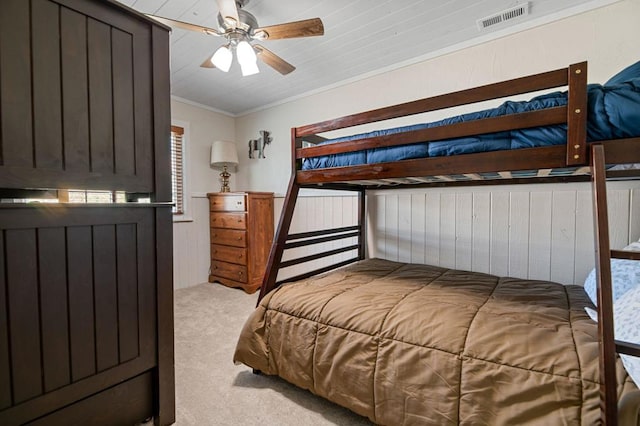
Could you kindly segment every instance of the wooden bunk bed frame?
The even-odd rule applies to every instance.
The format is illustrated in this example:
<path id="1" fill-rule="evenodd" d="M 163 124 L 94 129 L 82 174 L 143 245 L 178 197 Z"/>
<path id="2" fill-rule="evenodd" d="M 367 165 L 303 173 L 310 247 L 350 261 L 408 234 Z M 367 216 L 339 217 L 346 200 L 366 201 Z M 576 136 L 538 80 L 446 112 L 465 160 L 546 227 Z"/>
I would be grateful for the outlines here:
<path id="1" fill-rule="evenodd" d="M 638 414 L 638 401 L 618 409 L 615 369 L 616 352 L 640 357 L 640 345 L 614 341 L 610 257 L 640 260 L 640 253 L 611 250 L 609 244 L 606 190 L 606 177 L 638 177 L 639 171 L 606 172 L 605 164 L 640 163 L 640 138 L 606 140 L 587 145 L 587 62 L 582 62 L 560 69 L 350 115 L 291 129 L 292 171 L 282 212 L 269 258 L 258 302 L 268 293 L 283 283 L 296 281 L 365 259 L 365 199 L 367 189 L 461 185 L 500 184 L 581 181 L 592 180 L 598 295 L 598 329 L 600 352 L 599 360 L 601 383 L 601 418 L 603 424 L 614 425 L 621 419 L 637 418 Z M 306 158 L 415 143 L 532 127 L 567 123 L 567 143 L 563 145 L 406 160 L 392 162 L 307 170 L 302 170 L 302 160 Z M 568 86 L 568 101 L 566 106 L 473 121 L 426 129 L 303 148 L 302 141 L 316 143 L 324 140 L 320 133 L 453 107 L 563 86 Z M 358 225 L 304 233 L 288 234 L 300 188 L 345 190 L 358 191 Z M 279 281 L 276 276 L 281 269 L 356 249 L 358 253 L 350 259 Z M 284 250 L 357 236 L 358 244 L 285 261 L 281 261 Z M 519 170 L 538 170 L 537 177 L 512 179 L 510 172 Z M 574 168 L 569 176 L 549 176 L 549 169 Z M 503 179 L 483 180 L 480 173 L 500 173 Z M 446 175 L 465 175 L 472 180 L 455 181 Z M 440 183 L 424 177 L 440 176 Z"/>

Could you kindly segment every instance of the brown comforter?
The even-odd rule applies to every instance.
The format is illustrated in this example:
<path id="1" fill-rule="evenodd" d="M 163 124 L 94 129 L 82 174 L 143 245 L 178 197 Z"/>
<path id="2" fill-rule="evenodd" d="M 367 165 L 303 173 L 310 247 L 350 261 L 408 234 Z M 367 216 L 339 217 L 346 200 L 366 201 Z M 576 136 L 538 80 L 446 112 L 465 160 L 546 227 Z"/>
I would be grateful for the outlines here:
<path id="1" fill-rule="evenodd" d="M 598 423 L 599 409 L 596 325 L 586 315 L 583 308 L 592 305 L 581 287 L 538 281 L 529 281 L 421 265 L 405 264 L 373 259 L 297 283 L 285 285 L 267 295 L 245 325 L 240 337 L 234 359 L 266 374 L 275 375 L 368 417 L 375 423 L 387 425 L 416 424 L 517 425 L 521 424 L 572 425 Z M 619 391 L 625 393 L 635 388 L 619 363 Z"/>

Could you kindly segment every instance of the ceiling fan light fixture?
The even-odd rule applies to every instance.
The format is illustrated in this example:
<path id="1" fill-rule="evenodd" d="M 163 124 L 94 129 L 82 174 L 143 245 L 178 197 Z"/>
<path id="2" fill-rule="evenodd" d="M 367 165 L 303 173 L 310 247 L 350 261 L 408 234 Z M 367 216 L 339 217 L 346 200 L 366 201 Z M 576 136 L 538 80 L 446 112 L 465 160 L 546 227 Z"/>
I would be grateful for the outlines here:
<path id="1" fill-rule="evenodd" d="M 257 61 L 257 57 L 255 52 L 253 48 L 250 43 L 245 40 L 241 40 L 237 45 L 236 50 L 237 59 L 238 63 L 242 66 L 253 64 Z"/>
<path id="2" fill-rule="evenodd" d="M 257 56 L 255 52 L 253 47 L 250 43 L 245 40 L 241 40 L 236 47 L 236 52 L 237 60 L 241 67 L 243 77 L 259 73 L 259 69 L 257 65 Z"/>
<path id="3" fill-rule="evenodd" d="M 247 76 L 256 74 L 260 72 L 256 62 L 252 62 L 254 63 L 240 64 L 242 73 L 243 76 Z"/>
<path id="4" fill-rule="evenodd" d="M 320 18 L 315 18 L 260 27 L 255 15 L 243 9 L 251 0 L 216 0 L 218 7 L 217 19 L 218 29 L 203 26 L 153 15 L 148 16 L 170 26 L 226 39 L 227 44 L 217 49 L 214 54 L 203 61 L 200 66 L 204 68 L 216 68 L 224 72 L 228 72 L 232 66 L 234 51 L 244 76 L 260 73 L 257 63 L 257 59 L 283 75 L 289 74 L 296 68 L 274 53 L 259 45 L 252 45 L 251 41 L 277 40 L 304 37 L 319 36 L 324 34 L 324 27 Z"/>
<path id="5" fill-rule="evenodd" d="M 228 72 L 231 66 L 232 61 L 233 57 L 231 50 L 226 45 L 220 47 L 213 55 L 211 58 L 211 63 L 217 68 L 224 72 Z"/>

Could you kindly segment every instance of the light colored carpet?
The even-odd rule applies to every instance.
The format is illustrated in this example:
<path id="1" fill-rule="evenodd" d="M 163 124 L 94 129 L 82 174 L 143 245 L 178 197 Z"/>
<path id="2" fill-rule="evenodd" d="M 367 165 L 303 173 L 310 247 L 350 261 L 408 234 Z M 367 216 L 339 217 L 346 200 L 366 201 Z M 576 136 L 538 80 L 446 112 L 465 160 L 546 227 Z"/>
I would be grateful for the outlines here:
<path id="1" fill-rule="evenodd" d="M 175 353 L 176 375 L 176 424 L 180 426 L 195 425 L 283 425 L 372 425 L 370 421 L 341 407 L 294 386 L 276 377 L 253 374 L 250 368 L 243 365 L 233 365 L 232 358 L 238 336 L 245 320 L 254 309 L 258 294 L 248 295 L 241 290 L 228 288 L 219 284 L 205 283 L 175 291 Z"/>

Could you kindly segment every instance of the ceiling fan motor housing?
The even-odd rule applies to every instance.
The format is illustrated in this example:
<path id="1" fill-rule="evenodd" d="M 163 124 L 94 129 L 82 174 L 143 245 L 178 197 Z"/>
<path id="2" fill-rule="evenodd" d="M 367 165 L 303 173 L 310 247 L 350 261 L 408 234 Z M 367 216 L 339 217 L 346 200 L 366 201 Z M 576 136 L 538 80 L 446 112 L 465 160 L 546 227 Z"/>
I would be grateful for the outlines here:
<path id="1" fill-rule="evenodd" d="M 217 18 L 219 27 L 226 32 L 232 32 L 235 30 L 239 30 L 243 31 L 249 35 L 252 35 L 253 30 L 258 27 L 258 22 L 254 15 L 248 12 L 241 8 L 244 5 L 249 2 L 247 0 L 243 1 L 238 1 L 238 10 L 237 10 L 239 21 L 235 26 L 235 27 L 229 24 L 219 12 Z"/>

